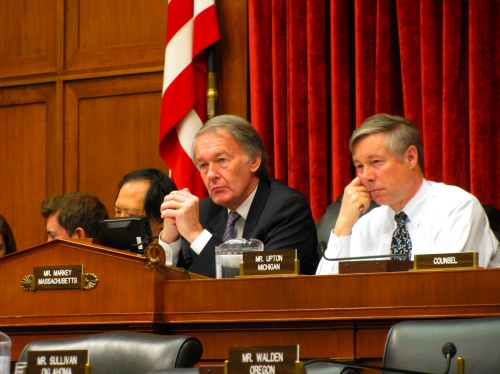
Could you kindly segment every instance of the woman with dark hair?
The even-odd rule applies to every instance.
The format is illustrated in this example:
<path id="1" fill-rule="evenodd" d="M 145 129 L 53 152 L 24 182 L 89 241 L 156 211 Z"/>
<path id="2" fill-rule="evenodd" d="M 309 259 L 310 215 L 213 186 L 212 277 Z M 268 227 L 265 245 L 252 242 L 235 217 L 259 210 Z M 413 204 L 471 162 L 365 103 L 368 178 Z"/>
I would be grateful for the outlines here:
<path id="1" fill-rule="evenodd" d="M 17 251 L 15 240 L 11 229 L 6 219 L 0 214 L 0 257 L 8 254 L 13 253 Z"/>

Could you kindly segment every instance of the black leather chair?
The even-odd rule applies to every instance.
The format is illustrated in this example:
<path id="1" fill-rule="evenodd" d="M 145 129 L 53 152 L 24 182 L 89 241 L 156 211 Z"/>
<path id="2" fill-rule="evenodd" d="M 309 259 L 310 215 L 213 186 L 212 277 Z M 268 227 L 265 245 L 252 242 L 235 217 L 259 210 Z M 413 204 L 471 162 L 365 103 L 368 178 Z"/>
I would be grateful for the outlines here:
<path id="1" fill-rule="evenodd" d="M 446 366 L 446 360 L 442 352 L 442 348 L 446 343 L 451 342 L 456 346 L 457 352 L 452 360 L 449 373 L 457 373 L 456 367 L 457 357 L 463 357 L 465 361 L 465 370 L 466 374 L 500 373 L 500 360 L 499 356 L 500 336 L 500 317 L 485 317 L 479 318 L 436 320 L 417 320 L 400 322 L 392 327 L 388 335 L 384 352 L 383 366 L 387 368 L 394 368 L 433 373 L 444 373 Z"/>
<path id="2" fill-rule="evenodd" d="M 483 207 L 488 218 L 490 227 L 498 240 L 500 241 L 500 210 L 493 207 L 494 206 L 483 205 Z"/>
<path id="3" fill-rule="evenodd" d="M 27 353 L 31 350 L 89 350 L 89 361 L 92 366 L 92 374 L 144 374 L 155 369 L 182 368 L 192 367 L 200 360 L 203 350 L 200 341 L 196 338 L 184 336 L 160 335 L 135 332 L 111 332 L 64 339 L 34 341 L 25 346 L 18 361 L 27 362 Z"/>

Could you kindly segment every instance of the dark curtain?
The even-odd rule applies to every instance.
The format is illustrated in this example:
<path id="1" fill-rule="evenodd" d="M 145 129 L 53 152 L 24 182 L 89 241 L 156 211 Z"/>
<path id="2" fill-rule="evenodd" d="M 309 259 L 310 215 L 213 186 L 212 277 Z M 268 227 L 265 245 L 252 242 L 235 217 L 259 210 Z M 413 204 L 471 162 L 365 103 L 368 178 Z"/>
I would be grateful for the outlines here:
<path id="1" fill-rule="evenodd" d="M 348 142 L 352 130 L 373 114 L 381 112 L 402 115 L 415 121 L 423 136 L 425 173 L 427 179 L 459 186 L 471 192 L 484 204 L 500 208 L 500 194 L 496 187 L 500 181 L 500 158 L 497 153 L 500 141 L 500 0 L 311 0 L 303 1 L 271 0 L 248 0 L 249 14 L 250 98 L 251 121 L 263 138 L 270 157 L 270 169 L 276 178 L 301 191 L 310 201 L 315 219 L 319 219 L 326 207 L 339 196 L 354 176 Z"/>

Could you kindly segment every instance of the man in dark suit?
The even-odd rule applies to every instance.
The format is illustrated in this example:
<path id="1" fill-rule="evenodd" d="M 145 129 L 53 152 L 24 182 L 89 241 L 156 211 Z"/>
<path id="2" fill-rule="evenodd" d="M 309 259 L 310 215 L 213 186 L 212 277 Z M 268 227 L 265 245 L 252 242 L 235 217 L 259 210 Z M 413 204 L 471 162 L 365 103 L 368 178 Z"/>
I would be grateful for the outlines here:
<path id="1" fill-rule="evenodd" d="M 200 172 L 210 196 L 200 201 L 185 188 L 171 193 L 165 197 L 161 210 L 164 221 L 164 228 L 160 236 L 160 243 L 166 250 L 167 264 L 182 266 L 193 272 L 215 278 L 215 247 L 222 243 L 228 220 L 228 215 L 237 212 L 235 227 L 237 237 L 260 239 L 264 243 L 264 250 L 287 249 L 297 249 L 297 255 L 301 264 L 301 274 L 314 274 L 318 261 L 316 249 L 317 245 L 316 231 L 309 204 L 301 193 L 268 176 L 267 157 L 262 140 L 254 128 L 245 120 L 237 116 L 223 115 L 209 120 L 196 135 L 193 146 L 192 157 Z"/>

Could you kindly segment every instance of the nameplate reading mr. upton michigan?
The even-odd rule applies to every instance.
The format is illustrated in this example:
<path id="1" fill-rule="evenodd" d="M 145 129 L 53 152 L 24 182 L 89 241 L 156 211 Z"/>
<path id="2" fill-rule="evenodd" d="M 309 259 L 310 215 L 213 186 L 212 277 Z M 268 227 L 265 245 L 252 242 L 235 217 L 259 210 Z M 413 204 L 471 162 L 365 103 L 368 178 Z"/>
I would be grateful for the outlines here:
<path id="1" fill-rule="evenodd" d="M 240 266 L 240 276 L 271 275 L 276 275 L 299 274 L 300 268 L 300 262 L 296 258 L 296 249 L 285 249 L 281 250 L 246 252 L 243 253 L 243 262 Z"/>
<path id="2" fill-rule="evenodd" d="M 36 290 L 45 289 L 82 289 L 82 281 L 83 265 L 59 265 L 57 266 L 39 266 L 34 268 L 35 282 L 34 286 Z"/>
<path id="3" fill-rule="evenodd" d="M 225 374 L 295 374 L 302 373 L 303 365 L 299 360 L 299 345 L 291 345 L 289 346 L 252 346 L 230 347 L 229 352 L 229 360 L 225 362 Z"/>

